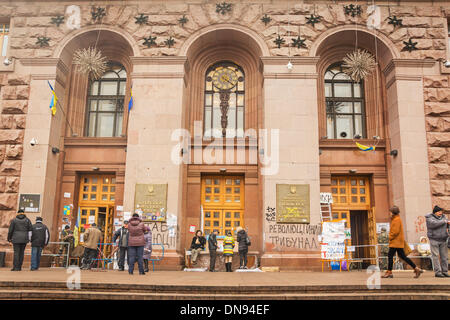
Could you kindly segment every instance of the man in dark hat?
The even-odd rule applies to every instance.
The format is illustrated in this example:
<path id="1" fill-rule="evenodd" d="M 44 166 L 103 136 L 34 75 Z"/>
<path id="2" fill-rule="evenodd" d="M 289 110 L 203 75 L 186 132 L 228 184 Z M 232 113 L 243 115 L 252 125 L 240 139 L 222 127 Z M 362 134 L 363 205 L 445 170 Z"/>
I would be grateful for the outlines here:
<path id="1" fill-rule="evenodd" d="M 127 253 L 128 247 L 128 222 L 129 221 L 125 220 L 123 226 L 118 230 L 114 233 L 113 239 L 112 243 L 116 243 L 117 238 L 118 239 L 119 255 L 118 263 L 119 271 L 124 271 L 125 259 L 126 255 L 127 257 L 127 266 L 128 264 L 128 257 Z"/>
<path id="2" fill-rule="evenodd" d="M 15 219 L 12 220 L 9 229 L 7 238 L 8 242 L 12 242 L 14 250 L 13 269 L 12 267 L 11 271 L 21 271 L 22 266 L 23 262 L 26 245 L 30 241 L 32 229 L 32 224 L 30 220 L 26 217 L 23 210 L 18 210 L 18 214 Z"/>
<path id="3" fill-rule="evenodd" d="M 31 260 L 31 271 L 35 271 L 39 269 L 40 264 L 40 260 L 43 248 L 47 245 L 50 239 L 50 234 L 48 228 L 42 222 L 43 219 L 40 217 L 36 217 L 36 223 L 32 226 L 31 247 L 32 245 Z"/>
<path id="4" fill-rule="evenodd" d="M 448 273 L 448 252 L 447 248 L 448 234 L 448 227 L 450 223 L 447 219 L 443 213 L 443 209 L 436 205 L 433 209 L 433 213 L 426 215 L 427 235 L 430 241 L 430 246 L 433 263 L 434 271 L 436 277 L 450 277 Z"/>

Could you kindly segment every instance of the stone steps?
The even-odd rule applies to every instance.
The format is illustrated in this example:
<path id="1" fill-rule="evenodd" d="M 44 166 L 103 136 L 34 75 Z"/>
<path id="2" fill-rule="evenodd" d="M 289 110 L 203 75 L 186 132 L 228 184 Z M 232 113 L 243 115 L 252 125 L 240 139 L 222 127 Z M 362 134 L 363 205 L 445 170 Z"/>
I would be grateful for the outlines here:
<path id="1" fill-rule="evenodd" d="M 449 300 L 450 293 L 415 293 L 393 292 L 395 293 L 373 291 L 362 294 L 358 293 L 275 293 L 262 294 L 234 293 L 227 294 L 223 293 L 219 294 L 215 293 L 163 293 L 149 292 L 145 293 L 131 292 L 91 291 L 69 290 L 0 290 L 0 299 L 5 300 L 12 300 L 31 299 L 35 300 L 54 299 L 88 300 L 92 299 L 101 300 L 316 300 L 320 299 L 335 300 L 389 300 L 393 299 L 398 300 Z"/>

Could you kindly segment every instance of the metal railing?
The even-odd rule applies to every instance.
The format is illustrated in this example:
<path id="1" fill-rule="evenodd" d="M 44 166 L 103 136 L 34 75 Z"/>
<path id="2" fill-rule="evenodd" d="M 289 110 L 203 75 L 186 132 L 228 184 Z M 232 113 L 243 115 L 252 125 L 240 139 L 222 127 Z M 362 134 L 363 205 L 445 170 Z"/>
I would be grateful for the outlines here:
<path id="1" fill-rule="evenodd" d="M 51 261 L 51 268 L 67 268 L 69 264 L 70 247 L 70 243 L 68 242 L 49 242 L 45 247 L 45 249 L 49 249 L 48 247 L 52 245 L 56 245 L 60 247 L 53 250 L 54 251 L 59 253 L 45 253 L 43 249 L 41 256 L 47 256 L 55 258 L 65 257 L 65 259 L 66 263 L 64 267 L 58 267 L 52 265 L 56 264 L 60 265 L 55 260 Z M 25 252 L 24 255 L 30 256 L 32 255 L 31 251 L 29 252 Z M 14 250 L 8 249 L 6 249 L 5 252 L 14 252 Z M 65 250 L 61 250 L 61 246 L 67 246 Z M 66 253 L 61 253 L 61 252 L 65 252 Z"/>

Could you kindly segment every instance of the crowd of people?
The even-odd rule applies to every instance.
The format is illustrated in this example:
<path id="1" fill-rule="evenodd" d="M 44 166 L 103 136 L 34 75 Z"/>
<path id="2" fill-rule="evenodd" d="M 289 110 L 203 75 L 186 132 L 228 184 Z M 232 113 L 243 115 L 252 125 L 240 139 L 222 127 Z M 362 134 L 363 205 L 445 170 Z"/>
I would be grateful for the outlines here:
<path id="1" fill-rule="evenodd" d="M 125 261 L 128 266 L 128 273 L 133 275 L 135 264 L 137 263 L 140 276 L 149 271 L 148 265 L 152 251 L 152 234 L 150 228 L 144 224 L 138 214 L 134 214 L 129 221 L 124 221 L 123 226 L 114 233 L 113 240 L 118 252 L 118 265 L 119 271 L 125 271 Z M 42 251 L 49 244 L 50 234 L 41 217 L 37 217 L 34 226 L 25 214 L 23 210 L 19 210 L 17 216 L 10 223 L 7 239 L 13 246 L 14 254 L 12 271 L 21 271 L 23 263 L 25 250 L 28 242 L 31 242 L 31 271 L 39 270 Z M 432 213 L 425 216 L 427 228 L 427 239 L 422 236 L 418 251 L 421 256 L 431 254 L 432 263 L 435 276 L 440 278 L 449 277 L 448 271 L 449 221 L 443 213 L 443 208 L 435 206 Z M 408 256 L 410 249 L 408 244 L 405 240 L 403 225 L 398 206 L 393 206 L 390 210 L 391 215 L 390 232 L 382 239 L 389 242 L 387 253 L 388 259 L 387 270 L 382 278 L 393 278 L 393 261 L 395 254 L 413 268 L 414 277 L 418 278 L 423 272 Z M 230 230 L 223 239 L 223 253 L 227 273 L 232 271 L 232 261 L 234 253 L 234 248 L 237 241 L 240 264 L 239 269 L 247 269 L 248 258 L 247 260 L 248 248 L 251 244 L 249 236 L 243 228 L 238 227 L 236 231 L 236 242 Z M 201 230 L 197 230 L 192 240 L 190 248 L 192 265 L 196 265 L 200 252 L 204 250 L 207 242 L 209 251 L 210 261 L 209 271 L 214 273 L 218 246 L 216 229 L 209 236 L 207 241 Z M 91 269 L 98 252 L 98 246 L 103 240 L 103 234 L 94 223 L 84 233 L 83 245 L 84 249 L 81 269 Z M 69 254 L 74 248 L 74 237 L 70 227 L 66 226 L 61 234 L 62 241 L 69 244 L 60 247 L 60 253 Z"/>

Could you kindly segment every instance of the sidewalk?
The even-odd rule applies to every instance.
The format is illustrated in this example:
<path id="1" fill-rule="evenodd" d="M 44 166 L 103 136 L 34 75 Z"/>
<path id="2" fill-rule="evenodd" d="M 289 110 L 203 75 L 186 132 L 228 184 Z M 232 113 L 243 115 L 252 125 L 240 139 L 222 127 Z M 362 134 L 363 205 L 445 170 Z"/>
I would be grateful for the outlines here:
<path id="1" fill-rule="evenodd" d="M 81 283 L 118 284 L 129 284 L 164 285 L 169 286 L 173 285 L 192 286 L 229 286 L 233 287 L 252 286 L 272 286 L 276 287 L 285 286 L 320 286 L 341 285 L 366 286 L 368 278 L 372 275 L 363 271 L 341 272 L 337 271 L 329 272 L 251 272 L 244 273 L 238 272 L 229 273 L 223 272 L 194 272 L 172 271 L 160 271 L 150 272 L 145 275 L 140 275 L 136 271 L 134 275 L 129 275 L 127 271 L 121 272 L 115 270 L 105 271 L 97 271 L 81 270 Z M 28 270 L 17 272 L 11 272 L 9 268 L 0 268 L 0 282 L 66 282 L 69 275 L 65 269 L 54 268 L 56 269 L 45 268 L 32 272 Z M 450 285 L 450 278 L 435 278 L 433 271 L 424 272 L 419 279 L 414 279 L 412 270 L 394 272 L 394 279 L 381 279 L 381 285 Z"/>

